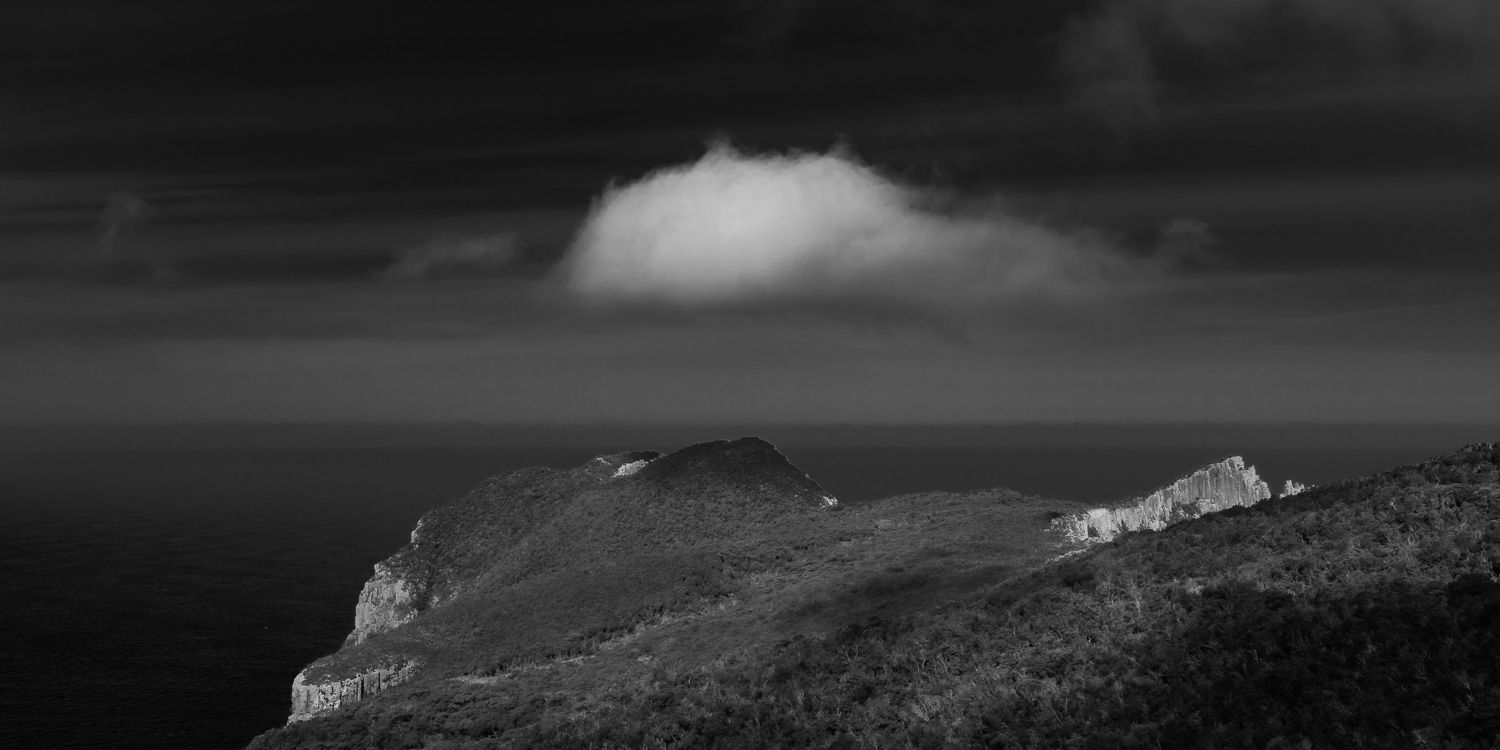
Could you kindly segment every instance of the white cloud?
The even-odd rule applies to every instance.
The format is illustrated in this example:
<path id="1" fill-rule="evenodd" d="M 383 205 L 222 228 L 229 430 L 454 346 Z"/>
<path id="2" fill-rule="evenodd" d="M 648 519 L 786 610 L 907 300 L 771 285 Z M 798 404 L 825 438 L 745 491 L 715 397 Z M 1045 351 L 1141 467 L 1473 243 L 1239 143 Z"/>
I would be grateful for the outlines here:
<path id="1" fill-rule="evenodd" d="M 589 302 L 661 305 L 693 309 L 872 298 L 943 311 L 1027 301 L 1093 299 L 1121 281 L 1152 273 L 1155 266 L 1124 255 L 1095 232 L 1050 227 L 996 207 L 958 212 L 936 210 L 934 195 L 893 181 L 845 153 L 745 155 L 720 142 L 695 163 L 659 170 L 631 184 L 609 188 L 597 201 L 558 271 L 573 294 Z"/>

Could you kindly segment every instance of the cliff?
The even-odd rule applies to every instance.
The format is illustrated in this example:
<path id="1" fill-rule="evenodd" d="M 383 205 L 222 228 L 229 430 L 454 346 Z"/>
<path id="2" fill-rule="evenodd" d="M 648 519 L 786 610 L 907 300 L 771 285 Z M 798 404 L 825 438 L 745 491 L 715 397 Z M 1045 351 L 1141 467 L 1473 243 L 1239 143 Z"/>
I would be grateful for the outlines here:
<path id="1" fill-rule="evenodd" d="M 388 565 L 378 562 L 375 567 L 375 575 L 364 585 L 356 605 L 354 629 L 346 639 L 346 644 L 355 645 L 362 643 L 375 633 L 392 629 L 411 620 L 417 613 L 417 586 L 402 577 Z"/>
<path id="2" fill-rule="evenodd" d="M 378 668 L 358 673 L 343 679 L 329 679 L 315 683 L 308 683 L 303 672 L 294 679 L 292 689 L 292 707 L 288 723 L 306 720 L 358 701 L 410 680 L 415 674 L 418 664 L 411 663 L 390 667 Z"/>
<path id="3" fill-rule="evenodd" d="M 1159 530 L 1179 521 L 1236 506 L 1246 507 L 1270 498 L 1269 487 L 1258 475 L 1254 467 L 1246 467 L 1241 457 L 1233 456 L 1199 469 L 1154 492 L 1119 507 L 1091 509 L 1085 512 L 1059 518 L 1054 526 L 1071 541 L 1107 541 L 1124 532 L 1147 529 Z"/>

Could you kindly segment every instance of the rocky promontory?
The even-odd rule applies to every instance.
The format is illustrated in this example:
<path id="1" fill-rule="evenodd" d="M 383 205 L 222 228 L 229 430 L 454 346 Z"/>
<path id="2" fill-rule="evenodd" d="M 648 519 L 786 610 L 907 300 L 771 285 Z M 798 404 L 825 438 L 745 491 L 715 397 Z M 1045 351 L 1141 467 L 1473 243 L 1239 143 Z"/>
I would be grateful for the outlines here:
<path id="1" fill-rule="evenodd" d="M 672 563 L 704 557 L 703 542 L 728 538 L 748 525 L 836 506 L 834 499 L 766 441 L 748 438 L 692 445 L 669 455 L 647 450 L 600 456 L 573 470 L 524 469 L 493 477 L 464 497 L 427 513 L 419 520 L 406 546 L 378 564 L 361 592 L 344 648 L 309 665 L 293 680 L 291 722 L 302 721 L 360 701 L 407 682 L 428 669 L 451 667 L 456 651 L 507 644 L 509 659 L 544 657 L 578 647 L 574 619 L 567 607 L 506 607 L 506 601 L 568 603 L 570 596 L 609 601 L 609 592 L 594 592 L 620 570 L 631 571 L 619 588 L 641 596 L 638 607 L 661 607 L 702 585 Z M 499 613 L 511 620 L 531 620 L 510 633 L 492 631 Z M 606 611 L 595 626 L 606 631 L 619 613 Z M 580 568 L 590 574 L 582 581 L 561 571 Z M 421 619 L 426 628 L 406 628 Z M 638 566 L 656 569 L 642 576 Z"/>
<path id="2" fill-rule="evenodd" d="M 1233 456 L 1201 468 L 1156 491 L 1117 507 L 1102 507 L 1060 518 L 1054 524 L 1072 541 L 1107 541 L 1124 532 L 1147 529 L 1158 530 L 1176 522 L 1232 507 L 1247 507 L 1271 497 L 1269 487 L 1258 475 L 1254 466 L 1247 467 L 1240 456 Z"/>
<path id="3" fill-rule="evenodd" d="M 356 603 L 353 627 L 340 650 L 309 665 L 293 680 L 290 724 L 325 715 L 424 676 L 473 673 L 476 655 L 496 669 L 590 652 L 619 633 L 675 611 L 742 596 L 745 583 L 807 555 L 829 554 L 841 561 L 844 552 L 817 553 L 844 507 L 763 439 L 744 438 L 693 445 L 667 455 L 648 450 L 599 456 L 572 470 L 522 469 L 491 478 L 465 496 L 422 515 L 405 546 L 375 566 Z M 1237 456 L 1205 467 L 1125 506 L 1064 514 L 1051 527 L 1072 543 L 1111 538 L 1122 531 L 1160 527 L 1207 512 L 1267 499 L 1266 485 Z M 953 502 L 940 494 L 883 501 L 860 509 L 878 515 L 860 532 L 891 536 L 890 560 L 911 554 L 898 540 L 914 532 L 914 519 Z M 785 537 L 789 530 L 824 541 L 798 542 L 767 553 L 767 541 Z M 963 529 L 979 536 L 972 549 L 982 563 L 984 524 Z M 880 511 L 916 502 L 923 511 Z M 1025 559 L 1046 546 L 1027 541 Z M 958 507 L 985 502 L 969 492 Z M 968 512 L 948 507 L 954 524 Z M 963 574 L 961 566 L 944 566 L 943 574 Z M 1039 525 L 1032 540 L 1046 535 Z"/>

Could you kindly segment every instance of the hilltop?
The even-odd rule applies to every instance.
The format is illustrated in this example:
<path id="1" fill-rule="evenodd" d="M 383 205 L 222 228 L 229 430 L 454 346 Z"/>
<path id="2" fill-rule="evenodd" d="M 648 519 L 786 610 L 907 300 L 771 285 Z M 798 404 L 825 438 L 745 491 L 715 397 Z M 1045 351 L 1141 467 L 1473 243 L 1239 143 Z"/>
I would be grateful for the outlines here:
<path id="1" fill-rule="evenodd" d="M 252 748 L 766 746 L 1210 747 L 1399 746 L 1487 747 L 1500 730 L 1500 583 L 1500 450 L 1480 444 L 1415 466 L 1213 512 L 1190 496 L 1162 505 L 1163 493 L 1197 476 L 1238 477 L 1243 498 L 1263 492 L 1234 458 L 1194 473 L 1133 506 L 1164 511 L 1172 524 L 1101 540 L 1068 534 L 1091 509 L 1002 490 L 909 495 L 843 508 L 762 440 L 697 445 L 669 455 L 621 453 L 567 472 L 537 469 L 503 475 L 424 517 L 412 542 L 371 579 L 410 581 L 404 604 L 381 609 L 380 596 L 360 598 L 367 613 L 342 651 L 304 671 L 303 684 L 361 680 L 358 698 L 257 738 Z"/>

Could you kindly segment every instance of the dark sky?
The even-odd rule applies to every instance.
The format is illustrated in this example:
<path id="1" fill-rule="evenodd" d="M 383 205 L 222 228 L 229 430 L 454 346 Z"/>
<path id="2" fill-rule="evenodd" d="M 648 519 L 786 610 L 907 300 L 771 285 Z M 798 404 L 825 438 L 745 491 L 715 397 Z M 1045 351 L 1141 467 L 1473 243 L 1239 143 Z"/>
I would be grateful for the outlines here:
<path id="1" fill-rule="evenodd" d="M 1500 422 L 1500 300 L 1500 9 L 1486 0 L 1103 0 L 1052 2 L 753 0 L 616 3 L 561 0 L 518 11 L 503 3 L 12 0 L 0 6 L 0 375 L 0 422 L 304 421 L 1167 421 Z"/>

